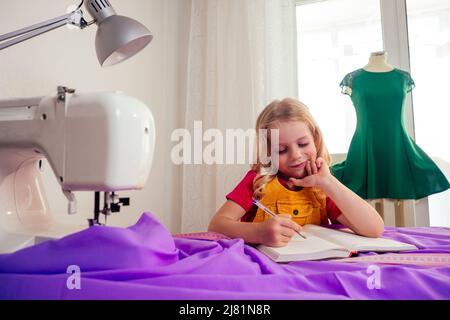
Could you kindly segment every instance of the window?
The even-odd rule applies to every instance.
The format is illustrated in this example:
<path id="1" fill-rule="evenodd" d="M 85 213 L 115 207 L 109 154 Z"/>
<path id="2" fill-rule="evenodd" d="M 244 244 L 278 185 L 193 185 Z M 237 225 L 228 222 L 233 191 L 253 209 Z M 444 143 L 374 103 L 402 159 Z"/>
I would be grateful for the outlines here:
<path id="1" fill-rule="evenodd" d="M 347 153 L 356 125 L 355 111 L 349 97 L 341 94 L 339 85 L 344 76 L 348 73 L 366 65 L 371 52 L 383 50 L 380 10 L 379 0 L 330 0 L 320 2 L 301 4 L 297 6 L 298 79 L 300 100 L 309 106 L 310 110 L 322 129 L 326 143 L 330 153 L 335 154 Z"/>
<path id="2" fill-rule="evenodd" d="M 365 66 L 371 52 L 384 50 L 388 52 L 390 64 L 403 69 L 411 67 L 411 74 L 417 85 L 412 94 L 413 106 L 412 113 L 408 99 L 404 118 L 406 127 L 413 132 L 416 142 L 435 162 L 450 179 L 450 95 L 447 87 L 450 81 L 450 0 L 326 0 L 322 1 L 306 0 L 297 0 L 296 16 L 297 22 L 298 84 L 299 99 L 308 105 L 323 131 L 326 143 L 335 160 L 342 161 L 349 148 L 355 129 L 356 122 L 355 111 L 348 96 L 340 94 L 339 83 L 347 73 Z M 416 214 L 424 224 L 429 211 L 430 226 L 450 226 L 450 190 L 428 197 L 428 209 L 420 205 L 416 206 Z"/>
<path id="3" fill-rule="evenodd" d="M 450 128 L 449 124 L 450 116 L 450 95 L 449 91 L 450 75 L 450 0 L 407 0 L 408 29 L 411 66 L 411 73 L 416 83 L 416 87 L 413 92 L 415 136 L 416 142 L 437 164 L 448 178 L 450 178 Z M 445 192 L 429 197 L 430 216 L 430 225 L 450 226 L 450 189 Z"/>

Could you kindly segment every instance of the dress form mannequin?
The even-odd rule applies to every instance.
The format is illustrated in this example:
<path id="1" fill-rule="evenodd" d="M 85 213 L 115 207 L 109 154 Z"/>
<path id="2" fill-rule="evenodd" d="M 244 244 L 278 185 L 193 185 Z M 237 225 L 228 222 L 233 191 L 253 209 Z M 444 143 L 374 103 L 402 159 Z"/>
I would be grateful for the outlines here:
<path id="1" fill-rule="evenodd" d="M 397 216 L 401 216 L 405 215 L 399 212 L 400 206 L 400 200 L 380 199 L 376 199 L 367 201 L 381 214 L 386 225 L 391 226 L 400 226 L 396 220 Z M 394 69 L 392 66 L 387 63 L 387 52 L 383 51 L 376 52 L 372 52 L 369 59 L 368 63 L 363 69 L 370 72 L 388 72 Z"/>
<path id="2" fill-rule="evenodd" d="M 370 72 L 387 72 L 391 71 L 395 68 L 394 67 L 388 64 L 387 61 L 387 52 L 383 51 L 378 51 L 380 52 L 372 52 L 368 63 L 363 69 Z"/>
<path id="3" fill-rule="evenodd" d="M 402 117 L 407 95 L 412 91 L 415 85 L 409 72 L 393 67 L 387 63 L 387 53 L 383 51 L 371 53 L 368 64 L 364 67 L 353 71 L 346 75 L 340 84 L 343 93 L 349 95 L 358 115 L 358 123 L 348 151 L 346 160 L 332 166 L 333 175 L 362 198 L 367 200 L 382 214 L 386 226 L 417 226 L 417 222 L 422 226 L 429 223 L 427 214 L 422 209 L 420 215 L 416 215 L 414 201 L 446 190 L 450 188 L 448 180 L 433 161 L 407 134 Z"/>

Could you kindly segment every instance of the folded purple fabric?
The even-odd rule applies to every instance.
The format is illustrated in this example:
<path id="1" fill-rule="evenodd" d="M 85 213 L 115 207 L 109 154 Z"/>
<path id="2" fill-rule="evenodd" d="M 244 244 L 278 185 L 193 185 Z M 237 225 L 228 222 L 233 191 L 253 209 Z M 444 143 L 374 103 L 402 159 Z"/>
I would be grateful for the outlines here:
<path id="1" fill-rule="evenodd" d="M 183 299 L 187 300 L 248 299 L 264 300 L 285 299 L 450 299 L 450 267 L 428 267 L 409 265 L 376 265 L 378 278 L 377 286 L 373 286 L 373 266 L 367 263 L 344 263 L 336 261 L 309 261 L 277 264 L 252 247 L 247 245 L 240 239 L 212 241 L 178 238 L 174 238 L 150 213 L 145 213 L 135 225 L 128 228 L 94 227 L 56 241 L 50 241 L 10 254 L 0 256 L 0 299 Z M 386 228 L 385 237 L 414 244 L 420 249 L 414 252 L 450 253 L 450 230 L 446 228 Z M 81 272 L 78 289 L 67 285 L 72 274 L 68 272 L 68 266 L 77 266 Z"/>

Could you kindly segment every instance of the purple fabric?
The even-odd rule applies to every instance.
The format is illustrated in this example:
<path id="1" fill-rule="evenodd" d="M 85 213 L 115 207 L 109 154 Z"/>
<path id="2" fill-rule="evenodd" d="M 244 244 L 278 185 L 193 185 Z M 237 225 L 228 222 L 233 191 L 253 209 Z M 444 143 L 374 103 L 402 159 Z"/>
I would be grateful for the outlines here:
<path id="1" fill-rule="evenodd" d="M 381 289 L 369 289 L 367 282 L 370 276 L 367 263 L 345 263 L 333 261 L 311 261 L 282 264 L 275 263 L 240 239 L 211 241 L 175 238 L 150 214 L 144 214 L 137 224 L 128 228 L 94 227 L 57 241 L 50 241 L 10 254 L 0 256 L 0 299 L 183 299 L 187 300 L 230 299 L 253 299 L 257 300 L 274 299 L 450 299 L 450 267 L 439 267 L 379 265 Z M 450 230 L 445 228 L 387 228 L 384 237 L 414 244 L 419 248 L 418 252 L 450 253 Z M 69 265 L 78 265 L 81 270 L 81 290 L 69 290 L 66 283 L 69 276 L 66 272 Z"/>

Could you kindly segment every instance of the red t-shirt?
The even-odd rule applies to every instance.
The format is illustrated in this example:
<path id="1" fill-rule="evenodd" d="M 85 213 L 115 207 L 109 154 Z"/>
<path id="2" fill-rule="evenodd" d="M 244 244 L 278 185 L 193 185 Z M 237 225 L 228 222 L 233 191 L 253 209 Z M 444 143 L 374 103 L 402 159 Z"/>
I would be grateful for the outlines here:
<path id="1" fill-rule="evenodd" d="M 242 207 L 247 213 L 242 217 L 241 221 L 252 222 L 258 208 L 252 203 L 253 191 L 253 181 L 257 173 L 251 169 L 237 186 L 234 189 L 234 190 L 227 195 L 226 198 L 236 203 Z M 338 223 L 337 219 L 342 213 L 332 200 L 328 196 L 326 199 L 326 209 L 328 217 L 332 223 Z M 279 181 L 286 187 L 286 183 L 283 179 L 279 178 Z"/>

